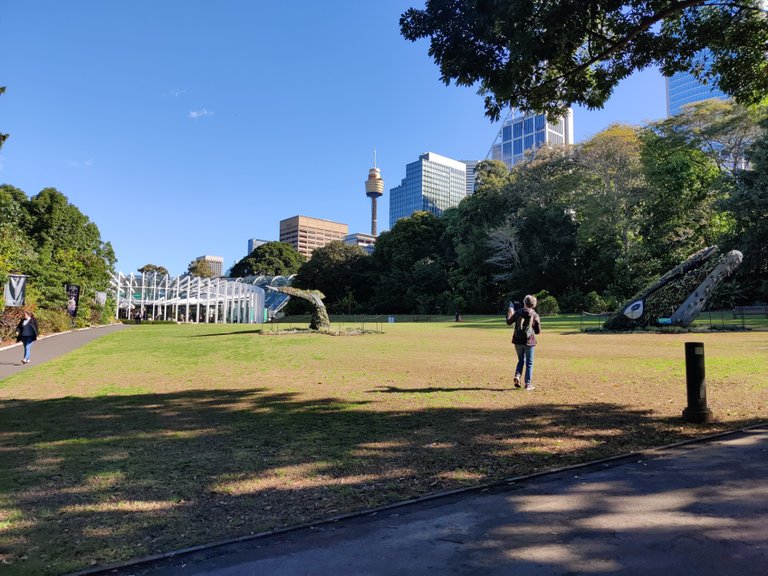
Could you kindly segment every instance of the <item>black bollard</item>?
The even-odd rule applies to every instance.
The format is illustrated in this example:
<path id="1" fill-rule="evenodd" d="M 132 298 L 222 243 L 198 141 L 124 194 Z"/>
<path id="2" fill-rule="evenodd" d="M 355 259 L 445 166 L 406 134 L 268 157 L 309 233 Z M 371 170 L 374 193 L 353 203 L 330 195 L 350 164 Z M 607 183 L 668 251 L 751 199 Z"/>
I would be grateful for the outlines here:
<path id="1" fill-rule="evenodd" d="M 685 420 L 696 423 L 710 423 L 713 419 L 713 414 L 707 406 L 706 393 L 705 370 L 704 343 L 699 342 L 685 342 L 686 379 L 687 397 L 688 406 L 683 410 L 682 415 Z"/>

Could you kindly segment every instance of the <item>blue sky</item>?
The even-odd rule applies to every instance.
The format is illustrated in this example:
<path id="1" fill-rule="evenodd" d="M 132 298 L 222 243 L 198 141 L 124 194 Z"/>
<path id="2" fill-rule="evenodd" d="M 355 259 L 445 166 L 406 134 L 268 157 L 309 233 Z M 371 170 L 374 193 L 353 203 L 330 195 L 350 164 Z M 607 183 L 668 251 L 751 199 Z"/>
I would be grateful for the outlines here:
<path id="1" fill-rule="evenodd" d="M 379 203 L 379 230 L 388 224 L 388 193 L 405 175 L 405 166 L 427 150 L 457 159 L 484 159 L 499 129 L 484 118 L 482 100 L 473 89 L 442 85 L 437 67 L 427 55 L 427 42 L 412 43 L 399 36 L 398 16 L 410 6 L 423 7 L 421 0 L 335 0 L 274 3 L 230 0 L 212 3 L 196 0 L 135 0 L 131 2 L 27 0 L 0 4 L 0 84 L 8 87 L 0 102 L 0 131 L 11 135 L 0 152 L 0 180 L 33 195 L 48 186 L 57 188 L 99 227 L 103 239 L 112 242 L 121 272 L 130 272 L 147 263 L 165 265 L 173 274 L 183 273 L 191 259 L 204 254 L 223 256 L 227 267 L 246 255 L 248 238 L 279 239 L 279 220 L 299 214 L 347 223 L 351 232 L 370 232 L 370 205 L 363 189 L 375 148 L 387 191 Z M 664 81 L 656 70 L 647 70 L 623 82 L 602 111 L 574 110 L 575 141 L 584 140 L 616 121 L 637 124 L 665 116 Z"/>

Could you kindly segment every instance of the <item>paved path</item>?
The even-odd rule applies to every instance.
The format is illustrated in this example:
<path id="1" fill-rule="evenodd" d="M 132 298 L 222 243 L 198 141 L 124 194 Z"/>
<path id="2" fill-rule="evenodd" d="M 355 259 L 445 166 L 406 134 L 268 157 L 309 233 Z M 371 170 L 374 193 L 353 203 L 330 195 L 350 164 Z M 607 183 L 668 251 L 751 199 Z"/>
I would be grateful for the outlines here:
<path id="1" fill-rule="evenodd" d="M 33 345 L 31 352 L 31 361 L 29 365 L 22 365 L 23 349 L 21 344 L 0 350 L 0 380 L 26 368 L 46 361 L 69 352 L 93 340 L 112 332 L 125 328 L 121 323 L 112 325 L 72 331 L 48 336 L 38 340 Z"/>
<path id="2" fill-rule="evenodd" d="M 146 565 L 103 573 L 115 576 L 327 576 L 350 575 L 381 576 L 433 575 L 524 576 L 618 575 L 657 576 L 767 576 L 768 567 L 768 426 L 710 440 L 646 453 L 641 456 L 538 477 L 478 493 L 463 494 L 395 508 L 380 513 L 192 553 Z"/>

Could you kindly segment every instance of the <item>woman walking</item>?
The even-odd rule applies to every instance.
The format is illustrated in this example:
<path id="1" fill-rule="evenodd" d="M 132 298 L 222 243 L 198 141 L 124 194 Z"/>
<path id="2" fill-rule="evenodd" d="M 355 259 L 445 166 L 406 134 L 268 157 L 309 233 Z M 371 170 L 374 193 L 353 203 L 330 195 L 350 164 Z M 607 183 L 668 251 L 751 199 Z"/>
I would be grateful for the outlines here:
<path id="1" fill-rule="evenodd" d="M 22 363 L 26 364 L 30 362 L 30 351 L 32 343 L 38 338 L 38 326 L 36 320 L 30 311 L 26 310 L 24 312 L 24 317 L 19 323 L 17 327 L 18 336 L 16 340 L 23 343 L 24 355 Z"/>
<path id="2" fill-rule="evenodd" d="M 540 318 L 534 309 L 537 304 L 536 296 L 526 295 L 523 302 L 524 307 L 516 311 L 511 304 L 507 312 L 507 325 L 514 325 L 512 342 L 515 347 L 518 359 L 514 379 L 514 386 L 520 388 L 524 376 L 525 389 L 529 391 L 535 389 L 532 381 L 534 361 L 534 350 L 537 343 L 536 335 L 540 333 Z"/>

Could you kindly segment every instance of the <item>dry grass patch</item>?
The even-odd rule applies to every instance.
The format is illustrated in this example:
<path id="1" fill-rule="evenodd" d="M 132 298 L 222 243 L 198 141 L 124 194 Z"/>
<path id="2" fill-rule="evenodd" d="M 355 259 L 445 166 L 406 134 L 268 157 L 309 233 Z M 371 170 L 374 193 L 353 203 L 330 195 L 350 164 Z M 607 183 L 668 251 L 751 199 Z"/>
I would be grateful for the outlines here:
<path id="1" fill-rule="evenodd" d="M 53 574 L 305 522 L 426 494 L 608 456 L 763 421 L 768 403 L 767 333 L 614 336 L 579 334 L 564 320 L 546 326 L 536 358 L 535 393 L 511 388 L 514 361 L 509 332 L 500 319 L 481 319 L 476 322 L 385 325 L 385 334 L 345 337 L 300 334 L 265 338 L 246 326 L 142 326 L 112 334 L 58 360 L 0 382 L 0 555 L 4 574 Z M 679 416 L 685 402 L 683 341 L 702 340 L 706 346 L 709 400 L 718 422 L 706 427 L 684 423 Z"/>

